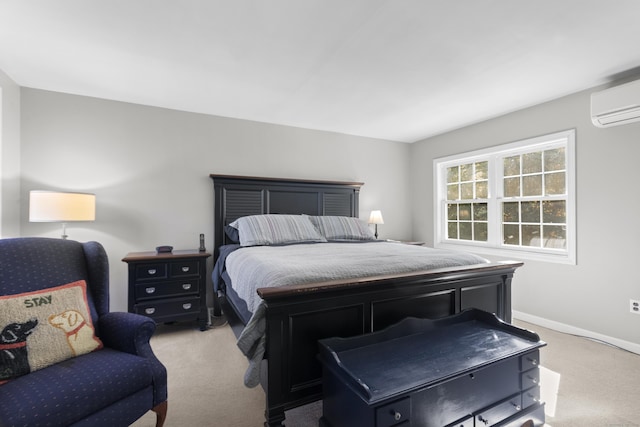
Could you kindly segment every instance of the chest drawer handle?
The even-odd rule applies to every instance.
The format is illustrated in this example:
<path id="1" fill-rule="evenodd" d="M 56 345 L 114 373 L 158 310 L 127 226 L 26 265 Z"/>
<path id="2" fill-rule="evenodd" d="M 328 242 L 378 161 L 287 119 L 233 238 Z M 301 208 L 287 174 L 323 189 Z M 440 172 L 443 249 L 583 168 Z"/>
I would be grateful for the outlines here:
<path id="1" fill-rule="evenodd" d="M 402 416 L 402 414 L 400 412 L 392 410 L 393 411 L 391 411 L 395 421 L 397 421 L 401 420 Z"/>
<path id="2" fill-rule="evenodd" d="M 191 308 L 192 306 L 192 304 L 190 303 L 186 303 L 182 305 L 183 309 L 187 310 Z"/>
<path id="3" fill-rule="evenodd" d="M 153 314 L 155 312 L 155 308 L 151 307 L 153 308 L 147 308 L 145 309 L 145 313 L 151 315 L 149 314 Z"/>
<path id="4" fill-rule="evenodd" d="M 185 273 L 190 271 L 190 267 L 188 266 L 184 266 L 181 268 L 183 273 L 184 271 Z"/>
<path id="5" fill-rule="evenodd" d="M 147 294 L 153 294 L 156 290 L 156 288 L 154 287 L 148 287 L 144 289 Z"/>
<path id="6" fill-rule="evenodd" d="M 190 283 L 186 283 L 182 285 L 182 288 L 185 290 L 187 290 L 191 289 L 191 285 Z"/>
<path id="7" fill-rule="evenodd" d="M 534 366 L 536 366 L 538 363 L 537 359 L 529 357 L 526 359 Z"/>
<path id="8" fill-rule="evenodd" d="M 157 271 L 156 269 L 148 269 L 148 274 L 151 275 L 155 275 Z"/>

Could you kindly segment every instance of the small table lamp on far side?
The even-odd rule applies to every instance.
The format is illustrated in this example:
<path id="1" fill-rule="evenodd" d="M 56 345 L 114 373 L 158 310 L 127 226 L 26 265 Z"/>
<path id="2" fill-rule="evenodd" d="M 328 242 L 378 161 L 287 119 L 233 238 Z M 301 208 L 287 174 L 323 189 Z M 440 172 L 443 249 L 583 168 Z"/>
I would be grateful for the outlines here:
<path id="1" fill-rule="evenodd" d="M 380 210 L 375 210 L 371 211 L 368 223 L 370 224 L 374 224 L 375 226 L 375 233 L 374 235 L 377 240 L 378 236 L 378 224 L 384 224 L 384 221 Z"/>
<path id="2" fill-rule="evenodd" d="M 95 221 L 95 195 L 87 193 L 65 192 L 43 191 L 34 190 L 30 191 L 29 218 L 29 222 L 61 222 L 63 227 L 62 232 L 62 239 L 66 239 L 66 222 L 89 221 Z"/>

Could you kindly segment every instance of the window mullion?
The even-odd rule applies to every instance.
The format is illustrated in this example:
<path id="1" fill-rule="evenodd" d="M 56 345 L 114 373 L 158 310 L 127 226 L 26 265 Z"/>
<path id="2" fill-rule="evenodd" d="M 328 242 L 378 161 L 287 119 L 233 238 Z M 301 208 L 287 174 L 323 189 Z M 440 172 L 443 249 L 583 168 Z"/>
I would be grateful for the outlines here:
<path id="1" fill-rule="evenodd" d="M 489 188 L 489 220 L 489 243 L 494 247 L 499 247 L 501 243 L 501 238 L 502 234 L 501 227 L 501 218 L 502 214 L 501 203 L 503 196 L 503 188 L 502 169 L 496 156 L 492 156 L 489 160 L 490 179 Z"/>

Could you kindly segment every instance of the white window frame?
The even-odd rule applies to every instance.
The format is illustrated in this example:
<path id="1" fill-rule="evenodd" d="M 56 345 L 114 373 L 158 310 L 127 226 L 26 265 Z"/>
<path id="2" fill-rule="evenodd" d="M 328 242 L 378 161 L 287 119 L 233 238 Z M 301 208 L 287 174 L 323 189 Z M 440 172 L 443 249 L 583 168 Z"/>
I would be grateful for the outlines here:
<path id="1" fill-rule="evenodd" d="M 434 206 L 434 246 L 440 248 L 462 250 L 501 257 L 528 259 L 575 265 L 577 261 L 576 246 L 576 200 L 575 129 L 563 131 L 469 152 L 434 159 L 433 164 Z M 555 148 L 561 146 L 565 146 L 566 173 L 566 249 L 542 248 L 504 245 L 502 241 L 501 203 L 503 199 L 503 174 L 502 159 L 512 155 Z M 488 214 L 489 221 L 488 230 L 489 236 L 488 241 L 479 241 L 447 239 L 447 176 L 447 168 L 456 165 L 476 162 L 489 161 L 489 187 Z"/>
<path id="2" fill-rule="evenodd" d="M 3 137 L 4 133 L 3 124 L 3 113 L 4 115 L 3 106 L 3 89 L 4 88 L 0 87 L 0 238 L 4 238 L 2 233 L 3 229 L 2 225 L 3 209 L 3 179 L 2 168 L 4 147 L 3 146 Z"/>

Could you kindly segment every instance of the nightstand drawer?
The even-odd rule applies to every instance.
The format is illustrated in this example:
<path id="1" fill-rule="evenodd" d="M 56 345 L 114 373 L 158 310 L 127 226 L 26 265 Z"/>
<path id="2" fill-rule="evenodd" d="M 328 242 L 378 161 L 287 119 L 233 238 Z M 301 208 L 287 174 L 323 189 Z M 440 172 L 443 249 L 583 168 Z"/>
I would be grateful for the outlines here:
<path id="1" fill-rule="evenodd" d="M 136 300 L 164 298 L 164 297 L 197 294 L 199 293 L 199 279 L 186 279 L 181 281 L 172 281 L 152 283 L 138 284 L 135 285 L 135 294 Z"/>
<path id="2" fill-rule="evenodd" d="M 170 265 L 170 273 L 171 277 L 176 277 L 197 276 L 199 272 L 198 271 L 198 261 L 183 261 L 172 263 Z"/>
<path id="3" fill-rule="evenodd" d="M 151 263 L 149 264 L 140 264 L 136 265 L 135 274 L 135 279 L 138 280 L 159 279 L 166 278 L 167 274 L 168 268 L 166 263 Z"/>
<path id="4" fill-rule="evenodd" d="M 154 318 L 161 318 L 164 316 L 172 316 L 172 317 L 189 314 L 198 313 L 200 310 L 200 301 L 199 297 L 193 297 L 189 298 L 183 298 L 156 300 L 137 304 L 134 307 L 134 311 L 139 314 L 145 315 Z"/>

